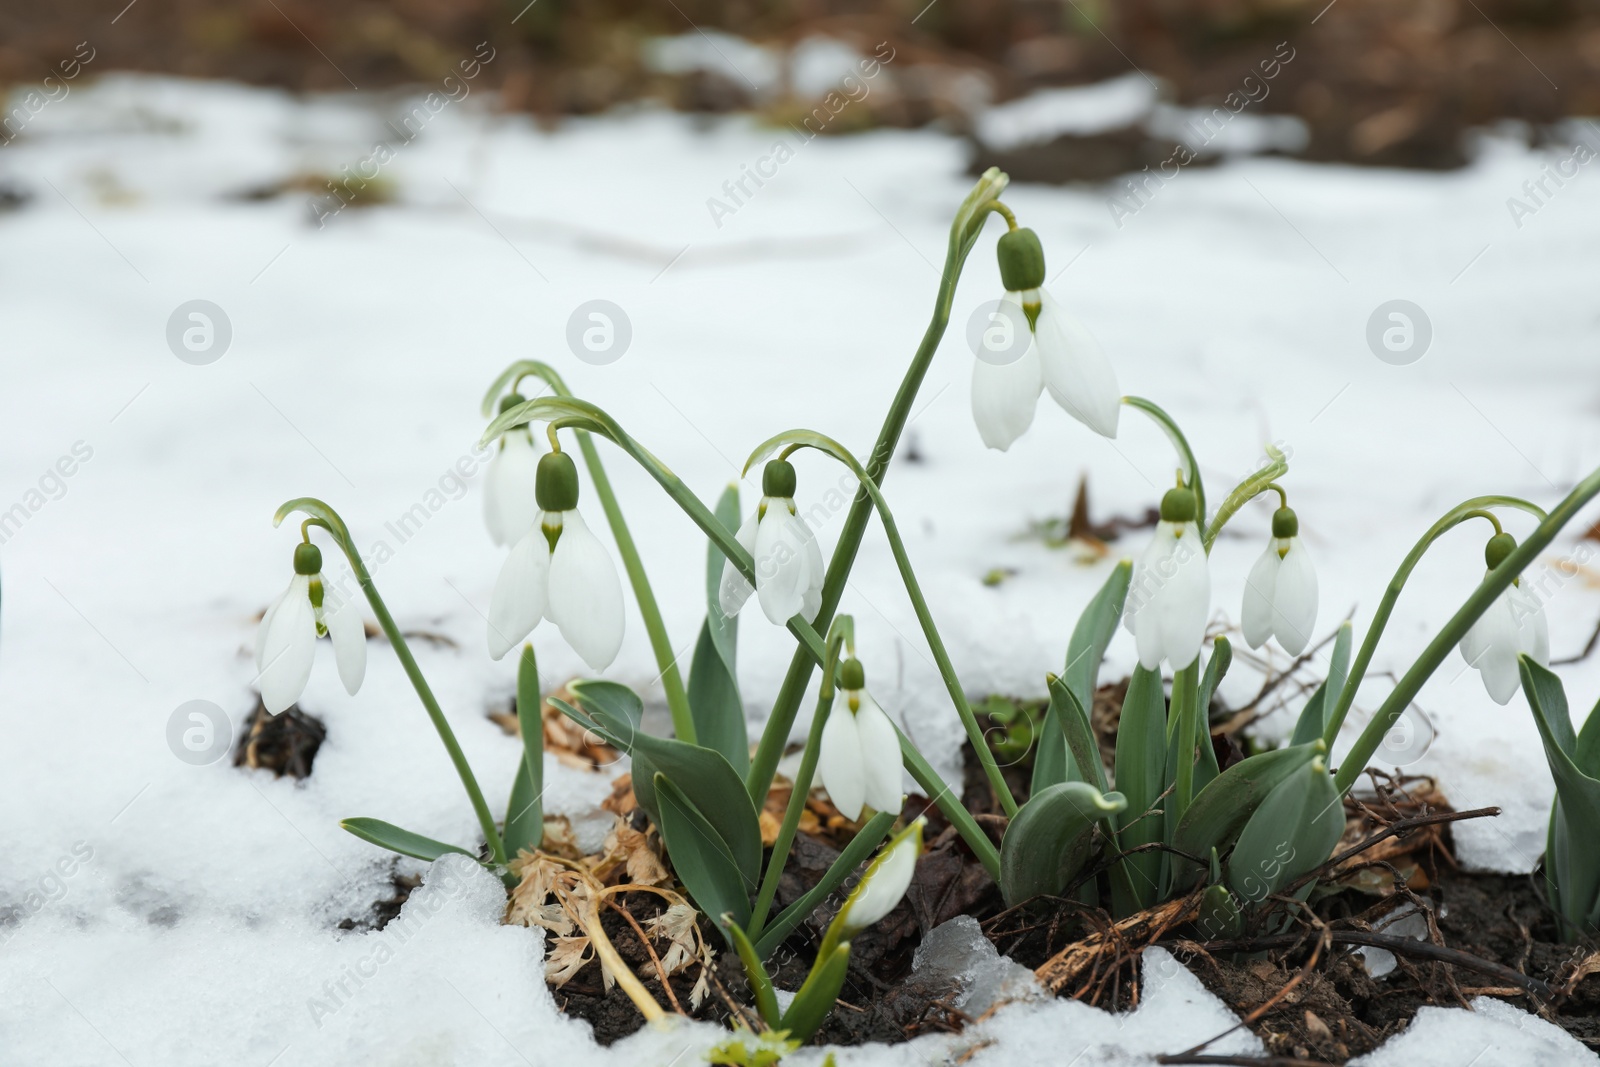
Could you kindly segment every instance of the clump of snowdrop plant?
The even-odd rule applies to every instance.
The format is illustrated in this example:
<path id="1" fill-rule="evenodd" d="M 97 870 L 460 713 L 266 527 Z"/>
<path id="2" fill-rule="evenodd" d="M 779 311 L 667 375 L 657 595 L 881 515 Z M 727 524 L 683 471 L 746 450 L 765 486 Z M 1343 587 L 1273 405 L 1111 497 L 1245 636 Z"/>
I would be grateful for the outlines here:
<path id="1" fill-rule="evenodd" d="M 1008 906 L 1068 896 L 1121 917 L 1203 887 L 1202 935 L 1234 929 L 1271 895 L 1306 889 L 1330 857 L 1344 826 L 1341 801 L 1421 687 L 1457 645 L 1498 702 L 1509 699 L 1519 669 L 1559 785 L 1550 841 L 1551 897 L 1574 932 L 1592 930 L 1600 913 L 1600 864 L 1589 845 L 1600 824 L 1600 715 L 1575 736 L 1549 680 L 1547 623 L 1518 576 L 1600 488 L 1597 471 L 1550 511 L 1511 496 L 1478 496 L 1446 512 L 1399 565 L 1358 648 L 1350 621 L 1336 629 L 1323 683 L 1299 709 L 1290 743 L 1220 767 L 1206 714 L 1233 657 L 1226 634 L 1206 635 L 1214 621 L 1209 557 L 1223 528 L 1259 497 L 1278 494 L 1267 545 L 1238 594 L 1244 639 L 1300 656 L 1314 636 L 1317 578 L 1282 484 L 1288 461 L 1276 448 L 1211 511 L 1193 448 L 1172 416 L 1147 398 L 1120 395 L 1102 349 L 1045 291 L 1043 242 L 999 200 L 1008 178 L 991 168 L 956 211 L 931 322 L 863 464 L 848 447 L 808 429 L 785 430 L 753 448 L 744 470 L 762 469 L 762 497 L 747 512 L 734 485 L 709 506 L 600 406 L 573 396 L 553 367 L 519 360 L 497 378 L 485 395 L 483 445 L 499 443 L 485 489 L 489 542 L 510 546 L 492 593 L 488 651 L 498 661 L 548 617 L 591 670 L 605 670 L 616 656 L 623 632 L 623 594 L 612 554 L 580 516 L 577 463 L 559 446 L 563 430 L 577 445 L 658 665 L 671 734 L 644 730 L 643 699 L 616 680 L 580 678 L 554 706 L 630 757 L 635 799 L 657 829 L 677 879 L 745 964 L 772 1055 L 815 1032 L 838 997 L 853 937 L 893 909 L 914 879 L 923 823 L 903 817 L 902 776 L 908 773 L 999 886 Z M 973 369 L 973 414 L 984 444 L 1004 450 L 1030 427 L 1042 391 L 1098 435 L 1117 436 L 1123 407 L 1147 417 L 1174 447 L 1179 483 L 1160 498 L 1160 521 L 1137 562 L 1114 563 L 1067 639 L 1061 671 L 1044 675 L 1051 702 L 1034 740 L 1031 789 L 1020 803 L 1005 782 L 928 604 L 881 484 L 941 338 L 963 267 L 992 213 L 1008 224 L 996 251 L 1008 297 L 1029 325 L 1021 357 Z M 838 613 L 863 535 L 878 522 L 952 707 L 1007 818 L 998 847 L 867 691 L 850 615 Z M 498 820 L 340 516 L 324 502 L 302 497 L 280 507 L 277 522 L 298 511 L 338 544 L 451 758 L 481 828 L 484 846 L 441 842 L 372 817 L 346 819 L 345 829 L 387 850 L 426 860 L 464 852 L 513 883 L 508 861 L 543 844 L 541 686 L 533 644 L 523 642 L 515 677 L 524 753 Z M 1331 754 L 1408 577 L 1429 548 L 1457 525 L 1481 517 L 1494 525 L 1486 573 L 1396 682 L 1336 764 Z M 704 618 L 684 677 L 631 531 L 601 459 L 599 440 L 640 466 L 706 538 Z M 296 577 L 262 622 L 257 659 L 270 711 L 300 698 L 318 631 L 331 634 L 342 677 L 354 693 L 365 657 L 352 605 L 327 603 L 318 551 L 308 543 L 296 549 Z M 792 663 L 752 746 L 736 669 L 738 614 L 751 595 L 795 640 Z M 821 784 L 858 831 L 809 892 L 779 909 L 775 895 L 813 784 Z M 798 453 L 841 464 L 860 486 L 827 555 L 795 504 Z M 831 921 L 808 978 L 781 1012 L 765 961 L 865 863 L 866 872 Z M 1104 763 L 1087 715 L 1107 649 L 1123 625 L 1132 633 L 1138 663 L 1128 681 L 1112 765 Z M 816 669 L 817 701 L 780 828 L 766 849 L 759 818 Z M 1535 523 L 1519 543 L 1500 528 L 1500 511 L 1522 512 Z M 649 1019 L 665 1014 L 638 982 L 623 984 Z M 524 401 L 519 384 L 538 378 L 551 394 Z M 535 426 L 543 426 L 552 450 L 539 456 Z"/>

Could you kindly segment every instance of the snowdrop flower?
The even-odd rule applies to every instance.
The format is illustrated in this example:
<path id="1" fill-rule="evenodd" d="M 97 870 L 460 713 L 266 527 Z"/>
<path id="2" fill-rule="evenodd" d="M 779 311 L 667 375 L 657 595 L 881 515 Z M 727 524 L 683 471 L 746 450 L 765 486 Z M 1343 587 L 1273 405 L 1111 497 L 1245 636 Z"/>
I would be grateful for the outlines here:
<path id="1" fill-rule="evenodd" d="M 486 475 L 484 506 L 485 522 L 495 545 L 514 545 L 536 522 L 540 513 L 535 491 L 539 454 L 529 427 L 521 426 L 506 432 L 501 438 L 498 450 L 489 465 Z M 524 402 L 523 396 L 512 392 L 500 401 L 501 412 Z"/>
<path id="2" fill-rule="evenodd" d="M 1489 696 L 1498 704 L 1506 705 L 1521 686 L 1518 655 L 1525 653 L 1542 666 L 1549 665 L 1549 642 L 1548 623 L 1542 603 L 1536 595 L 1521 587 L 1519 577 L 1498 596 L 1460 642 L 1461 653 L 1469 665 L 1478 670 Z M 1492 573 L 1516 547 L 1517 542 L 1510 534 L 1498 533 L 1488 543 L 1485 552 L 1488 571 Z"/>
<path id="3" fill-rule="evenodd" d="M 1135 636 L 1139 662 L 1148 670 L 1156 670 L 1165 659 L 1175 671 L 1189 667 L 1198 656 L 1210 610 L 1210 582 L 1205 547 L 1196 521 L 1197 503 L 1194 492 L 1182 487 L 1169 490 L 1162 499 L 1158 528 L 1150 545 L 1138 561 L 1124 615 L 1125 626 Z"/>
<path id="4" fill-rule="evenodd" d="M 1095 338 L 1044 290 L 1045 273 L 1043 253 L 1038 237 L 1031 229 L 1014 229 L 1000 239 L 997 249 L 1008 308 L 1005 318 L 1019 326 L 1025 319 L 1029 334 L 988 359 L 981 354 L 974 364 L 972 384 L 972 414 L 986 446 L 1004 451 L 1032 425 L 1039 394 L 1047 388 L 1054 400 L 1071 415 L 1105 437 L 1116 437 L 1122 398 L 1113 368 Z"/>
<path id="5" fill-rule="evenodd" d="M 846 940 L 885 917 L 904 896 L 915 873 L 916 862 L 921 851 L 925 818 L 918 818 L 889 843 L 869 867 L 834 921 L 839 939 Z"/>
<path id="6" fill-rule="evenodd" d="M 840 685 L 820 738 L 817 772 L 833 803 L 847 820 L 856 821 L 861 815 L 864 806 L 878 811 L 899 812 L 902 802 L 902 763 L 897 732 L 886 714 L 864 687 L 864 671 L 859 661 L 851 657 L 842 664 Z"/>
<path id="7" fill-rule="evenodd" d="M 1242 628 L 1246 641 L 1253 650 L 1274 636 L 1289 655 L 1298 656 L 1308 644 L 1318 610 L 1318 586 L 1316 573 L 1306 548 L 1298 535 L 1298 520 L 1293 510 L 1284 505 L 1273 514 L 1272 538 L 1247 577 L 1242 609 Z"/>
<path id="8" fill-rule="evenodd" d="M 281 713 L 299 700 L 309 679 L 318 635 L 330 636 L 340 677 L 348 693 L 354 696 L 363 682 L 366 663 L 366 636 L 362 617 L 354 602 L 326 589 L 321 572 L 321 551 L 311 543 L 297 545 L 294 555 L 295 574 L 286 590 L 267 609 L 258 627 L 255 657 L 263 705 L 271 715 Z"/>
<path id="9" fill-rule="evenodd" d="M 564 452 L 551 452 L 538 461 L 536 496 L 538 517 L 513 546 L 502 567 L 491 597 L 488 632 L 489 652 L 498 661 L 546 618 L 556 624 L 565 640 L 594 671 L 610 666 L 620 648 L 624 629 L 622 590 L 614 562 L 577 511 L 578 485 L 576 466 Z"/>
<path id="10" fill-rule="evenodd" d="M 735 539 L 753 556 L 756 579 L 754 589 L 730 559 L 725 562 L 718 598 L 723 614 L 731 618 L 738 614 L 752 593 L 756 593 L 764 613 L 774 624 L 783 625 L 797 613 L 809 621 L 814 619 L 820 607 L 824 568 L 821 553 L 813 533 L 798 515 L 795 503 L 796 477 L 793 465 L 783 459 L 767 463 L 763 472 L 763 497 L 756 511 L 740 526 Z"/>

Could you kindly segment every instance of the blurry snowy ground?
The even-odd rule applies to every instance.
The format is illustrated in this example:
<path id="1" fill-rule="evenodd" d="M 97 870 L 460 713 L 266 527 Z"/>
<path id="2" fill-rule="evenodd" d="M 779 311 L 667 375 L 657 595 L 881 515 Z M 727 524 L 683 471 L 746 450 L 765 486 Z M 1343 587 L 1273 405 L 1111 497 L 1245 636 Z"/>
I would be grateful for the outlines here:
<path id="1" fill-rule="evenodd" d="M 769 433 L 807 425 L 866 449 L 927 320 L 952 210 L 968 187 L 962 144 L 940 134 L 892 132 L 810 142 L 718 227 L 706 201 L 770 151 L 776 135 L 739 119 L 710 123 L 651 113 L 570 123 L 554 134 L 467 101 L 447 108 L 383 168 L 399 200 L 313 224 L 305 193 L 248 201 L 240 193 L 365 157 L 415 101 L 357 97 L 307 101 L 236 87 L 117 77 L 77 87 L 0 152 L 0 177 L 36 194 L 0 223 L 5 386 L 0 406 L 0 509 L 26 509 L 4 542 L 0 898 L 15 920 L 0 929 L 0 1062 L 24 1064 L 667 1063 L 712 1031 L 646 1034 L 604 1054 L 552 1007 L 533 931 L 500 927 L 494 882 L 465 873 L 418 938 L 374 965 L 378 938 L 334 929 L 388 892 L 389 858 L 337 829 L 339 817 L 370 814 L 444 840 L 476 841 L 471 811 L 392 653 L 374 642 L 365 689 L 347 698 L 324 650 L 303 703 L 330 731 L 306 783 L 176 760 L 167 721 L 184 701 L 213 700 L 238 724 L 251 707 L 253 616 L 287 582 L 293 533 L 268 521 L 281 500 L 316 494 L 342 510 L 360 543 L 393 551 L 375 577 L 402 625 L 451 635 L 461 650 L 416 649 L 497 811 L 520 749 L 482 714 L 509 694 L 514 668 L 487 661 L 482 617 L 500 560 L 482 531 L 479 477 L 450 479 L 482 428 L 476 407 L 486 382 L 512 358 L 548 359 L 710 500 Z M 1054 293 L 1084 319 L 1116 360 L 1124 390 L 1155 398 L 1186 426 L 1216 500 L 1276 442 L 1293 456 L 1288 483 L 1321 572 L 1324 629 L 1354 607 L 1359 637 L 1396 563 L 1437 514 L 1469 495 L 1503 491 L 1551 504 L 1600 460 L 1599 329 L 1588 257 L 1600 236 L 1600 184 L 1582 173 L 1516 226 L 1505 204 L 1548 158 L 1488 141 L 1478 165 L 1449 175 L 1360 171 L 1260 159 L 1183 173 L 1116 226 L 1103 191 L 1016 187 L 1005 198 L 1045 240 Z M 972 693 L 1041 694 L 1079 610 L 1108 568 L 1018 537 L 1032 521 L 1062 514 L 1087 470 L 1097 518 L 1142 512 L 1169 483 L 1173 459 L 1162 436 L 1130 412 L 1115 443 L 1096 438 L 1045 401 L 1033 430 L 1007 456 L 983 450 L 968 415 L 967 316 L 999 292 L 990 237 L 975 252 L 909 431 L 923 462 L 898 462 L 886 487 L 957 667 Z M 1421 763 L 1459 807 L 1501 804 L 1505 815 L 1456 828 L 1468 864 L 1524 872 L 1538 860 L 1551 788 L 1522 697 L 1498 709 L 1454 656 L 1418 700 L 1439 736 Z M 1069 1002 L 1014 1009 L 964 1037 L 841 1054 L 842 1065 L 933 1062 L 996 1038 L 972 1063 L 1102 1061 L 1188 1047 L 1232 1018 L 1168 959 L 1142 1013 L 1122 1021 Z M 870 531 L 847 596 L 876 693 L 941 767 L 952 768 L 959 732 L 881 536 Z M 689 648 L 703 612 L 703 540 L 647 479 L 606 450 L 674 637 Z M 1402 668 L 1481 575 L 1483 529 L 1451 536 L 1418 568 L 1373 669 Z M 1496 1005 L 1483 1016 L 1430 1011 L 1382 1062 L 1526 1063 L 1537 1022 Z M 1600 611 L 1594 572 L 1558 580 L 1592 511 L 1546 557 L 1554 655 L 1578 652 Z M 564 336 L 573 308 L 600 297 L 626 309 L 633 345 L 606 367 L 573 359 Z M 793 646 L 756 612 L 742 624 L 740 673 L 752 717 L 764 717 Z M 180 362 L 165 341 L 172 311 L 194 298 L 215 302 L 231 321 L 231 347 L 206 367 Z M 1368 317 L 1393 298 L 1423 307 L 1434 337 L 1420 362 L 1392 367 L 1368 350 Z M 1218 626 L 1236 617 L 1241 583 L 1265 536 L 1266 509 L 1245 512 L 1212 557 Z M 660 698 L 645 633 L 635 617 L 611 676 Z M 608 782 L 552 768 L 547 811 L 588 812 Z M 535 635 L 547 685 L 580 667 L 548 627 Z M 1600 692 L 1600 657 L 1563 671 L 1580 714 Z M 801 503 L 838 477 L 821 459 L 801 460 Z M 1239 667 L 1224 696 L 1247 700 L 1260 680 Z M 402 539 L 389 525 L 421 503 L 428 518 Z M 1370 677 L 1353 720 L 1376 706 L 1387 682 Z M 1123 634 L 1105 674 L 1120 678 L 1133 659 Z M 1016 571 L 997 589 L 980 582 L 995 567 Z M 1587 1058 L 1571 1041 L 1540 1055 Z"/>

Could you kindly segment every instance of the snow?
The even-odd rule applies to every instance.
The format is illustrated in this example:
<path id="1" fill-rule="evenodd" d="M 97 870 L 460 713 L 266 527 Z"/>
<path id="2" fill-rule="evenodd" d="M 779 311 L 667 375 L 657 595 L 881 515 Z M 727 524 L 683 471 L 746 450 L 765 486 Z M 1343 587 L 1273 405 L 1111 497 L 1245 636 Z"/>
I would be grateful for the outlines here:
<path id="1" fill-rule="evenodd" d="M 251 707 L 253 617 L 287 581 L 294 531 L 269 526 L 279 502 L 310 493 L 342 511 L 401 627 L 450 639 L 412 645 L 490 799 L 502 811 L 520 748 L 483 714 L 511 694 L 514 667 L 487 660 L 483 616 L 499 562 L 481 525 L 478 397 L 510 359 L 547 358 L 710 500 L 771 432 L 808 425 L 865 450 L 927 320 L 951 211 L 970 184 L 962 142 L 931 131 L 813 140 L 721 220 L 707 206 L 776 136 L 743 118 L 700 124 L 653 111 L 571 122 L 555 133 L 493 110 L 484 92 L 448 104 L 409 142 L 388 125 L 418 104 L 397 95 L 303 97 L 233 86 L 119 76 L 79 84 L 0 151 L 0 179 L 34 194 L 23 210 L 2 216 L 6 383 L 0 445 L 5 594 L 0 636 L 0 809 L 11 812 L 0 879 L 0 1050 L 19 1063 L 658 1062 L 717 1040 L 710 1026 L 647 1033 L 604 1052 L 553 1007 L 533 932 L 499 926 L 490 882 L 444 862 L 462 883 L 421 932 L 319 1028 L 306 1002 L 375 951 L 385 935 L 338 930 L 389 894 L 390 860 L 336 825 L 361 814 L 470 846 L 478 831 L 463 793 L 393 654 L 374 642 L 364 689 L 350 698 L 321 654 L 303 702 L 330 733 L 305 783 L 179 759 L 166 740 L 176 708 L 207 699 L 238 728 Z M 1505 204 L 1554 157 L 1491 136 L 1471 169 L 1447 175 L 1366 171 L 1257 158 L 1184 173 L 1115 215 L 1106 189 L 1013 188 L 1005 199 L 1045 239 L 1053 293 L 1085 321 L 1115 360 L 1124 390 L 1152 397 L 1177 416 L 1196 447 L 1214 500 L 1276 442 L 1293 456 L 1288 486 L 1321 575 L 1324 631 L 1353 607 L 1359 637 L 1398 560 L 1437 514 L 1465 497 L 1498 490 L 1551 503 L 1600 461 L 1588 255 L 1600 234 L 1600 184 L 1583 172 L 1515 221 Z M 1061 515 L 1086 470 L 1096 517 L 1142 513 L 1171 479 L 1165 439 L 1130 412 L 1115 443 L 1094 437 L 1044 400 L 1033 430 L 1006 455 L 983 451 L 969 417 L 964 323 L 1000 290 L 988 238 L 973 257 L 908 432 L 923 462 L 897 463 L 885 488 L 954 662 L 971 692 L 1040 696 L 1082 605 L 1110 568 L 1021 536 L 1031 521 Z M 1524 704 L 1496 707 L 1455 657 L 1417 698 L 1438 738 L 1405 769 L 1436 774 L 1454 804 L 1506 810 L 1454 829 L 1461 859 L 1474 866 L 1525 872 L 1538 860 L 1552 787 Z M 1061 1034 L 1096 1051 L 1083 1062 L 1136 1062 L 1201 1041 L 1234 1021 L 1174 960 L 1151 951 L 1145 1003 L 1126 1017 L 1059 1000 L 1004 1008 L 967 1036 L 994 1041 L 973 1062 L 1069 1062 Z M 870 531 L 846 597 L 877 698 L 949 777 L 962 736 L 879 531 Z M 703 540 L 615 449 L 603 448 L 674 639 L 689 649 L 703 614 Z M 1484 530 L 1444 540 L 1412 576 L 1353 715 L 1354 728 L 1479 577 Z M 344 209 L 318 226 L 307 192 L 244 200 L 240 193 L 367 159 L 382 139 L 394 203 Z M 1541 560 L 1556 657 L 1580 651 L 1598 614 L 1595 570 L 1561 571 L 1594 507 Z M 1430 1026 L 1538 1047 L 1541 1030 L 1512 1009 L 1481 1001 L 1476 1011 L 1422 1015 L 1394 1062 L 1442 1063 Z M 793 644 L 756 614 L 741 624 L 740 676 L 752 721 L 764 718 Z M 1240 585 L 1266 534 L 1266 508 L 1247 508 L 1212 556 L 1217 627 L 1237 618 Z M 568 316 L 595 297 L 624 307 L 635 339 L 621 360 L 590 366 L 566 349 Z M 1426 309 L 1432 347 L 1408 366 L 1380 362 L 1365 341 L 1375 308 L 1402 297 Z M 166 336 L 175 308 L 212 300 L 231 320 L 231 347 L 207 366 L 176 359 Z M 610 781 L 548 762 L 546 811 L 584 818 L 608 792 Z M 636 614 L 609 675 L 661 705 L 656 668 Z M 582 670 L 550 627 L 534 636 L 547 687 Z M 843 1051 L 839 1067 L 936 1060 L 947 1046 Z M 1600 660 L 1561 668 L 1577 710 L 1600 697 Z M 799 456 L 800 499 L 808 508 L 839 475 L 824 459 Z M 1261 679 L 1241 662 L 1223 696 L 1247 700 Z M 1116 639 L 1104 676 L 1119 678 L 1134 661 L 1130 640 Z M 579 505 L 604 530 L 590 492 Z"/>

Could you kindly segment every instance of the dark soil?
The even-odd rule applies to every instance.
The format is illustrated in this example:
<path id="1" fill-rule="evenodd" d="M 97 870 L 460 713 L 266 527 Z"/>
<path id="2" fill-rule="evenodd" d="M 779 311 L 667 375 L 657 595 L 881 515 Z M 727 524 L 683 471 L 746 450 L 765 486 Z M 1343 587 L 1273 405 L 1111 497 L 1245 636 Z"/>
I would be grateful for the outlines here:
<path id="1" fill-rule="evenodd" d="M 413 891 L 420 887 L 422 879 L 416 875 L 402 875 L 391 869 L 391 895 L 373 902 L 364 915 L 344 918 L 337 924 L 337 928 L 344 931 L 381 931 L 397 916 Z"/>
<path id="2" fill-rule="evenodd" d="M 234 753 L 234 766 L 271 770 L 278 777 L 289 775 L 299 780 L 310 776 L 316 755 L 326 737 L 326 728 L 321 720 L 293 706 L 278 715 L 270 715 L 258 698 L 256 707 L 247 719 Z"/>

